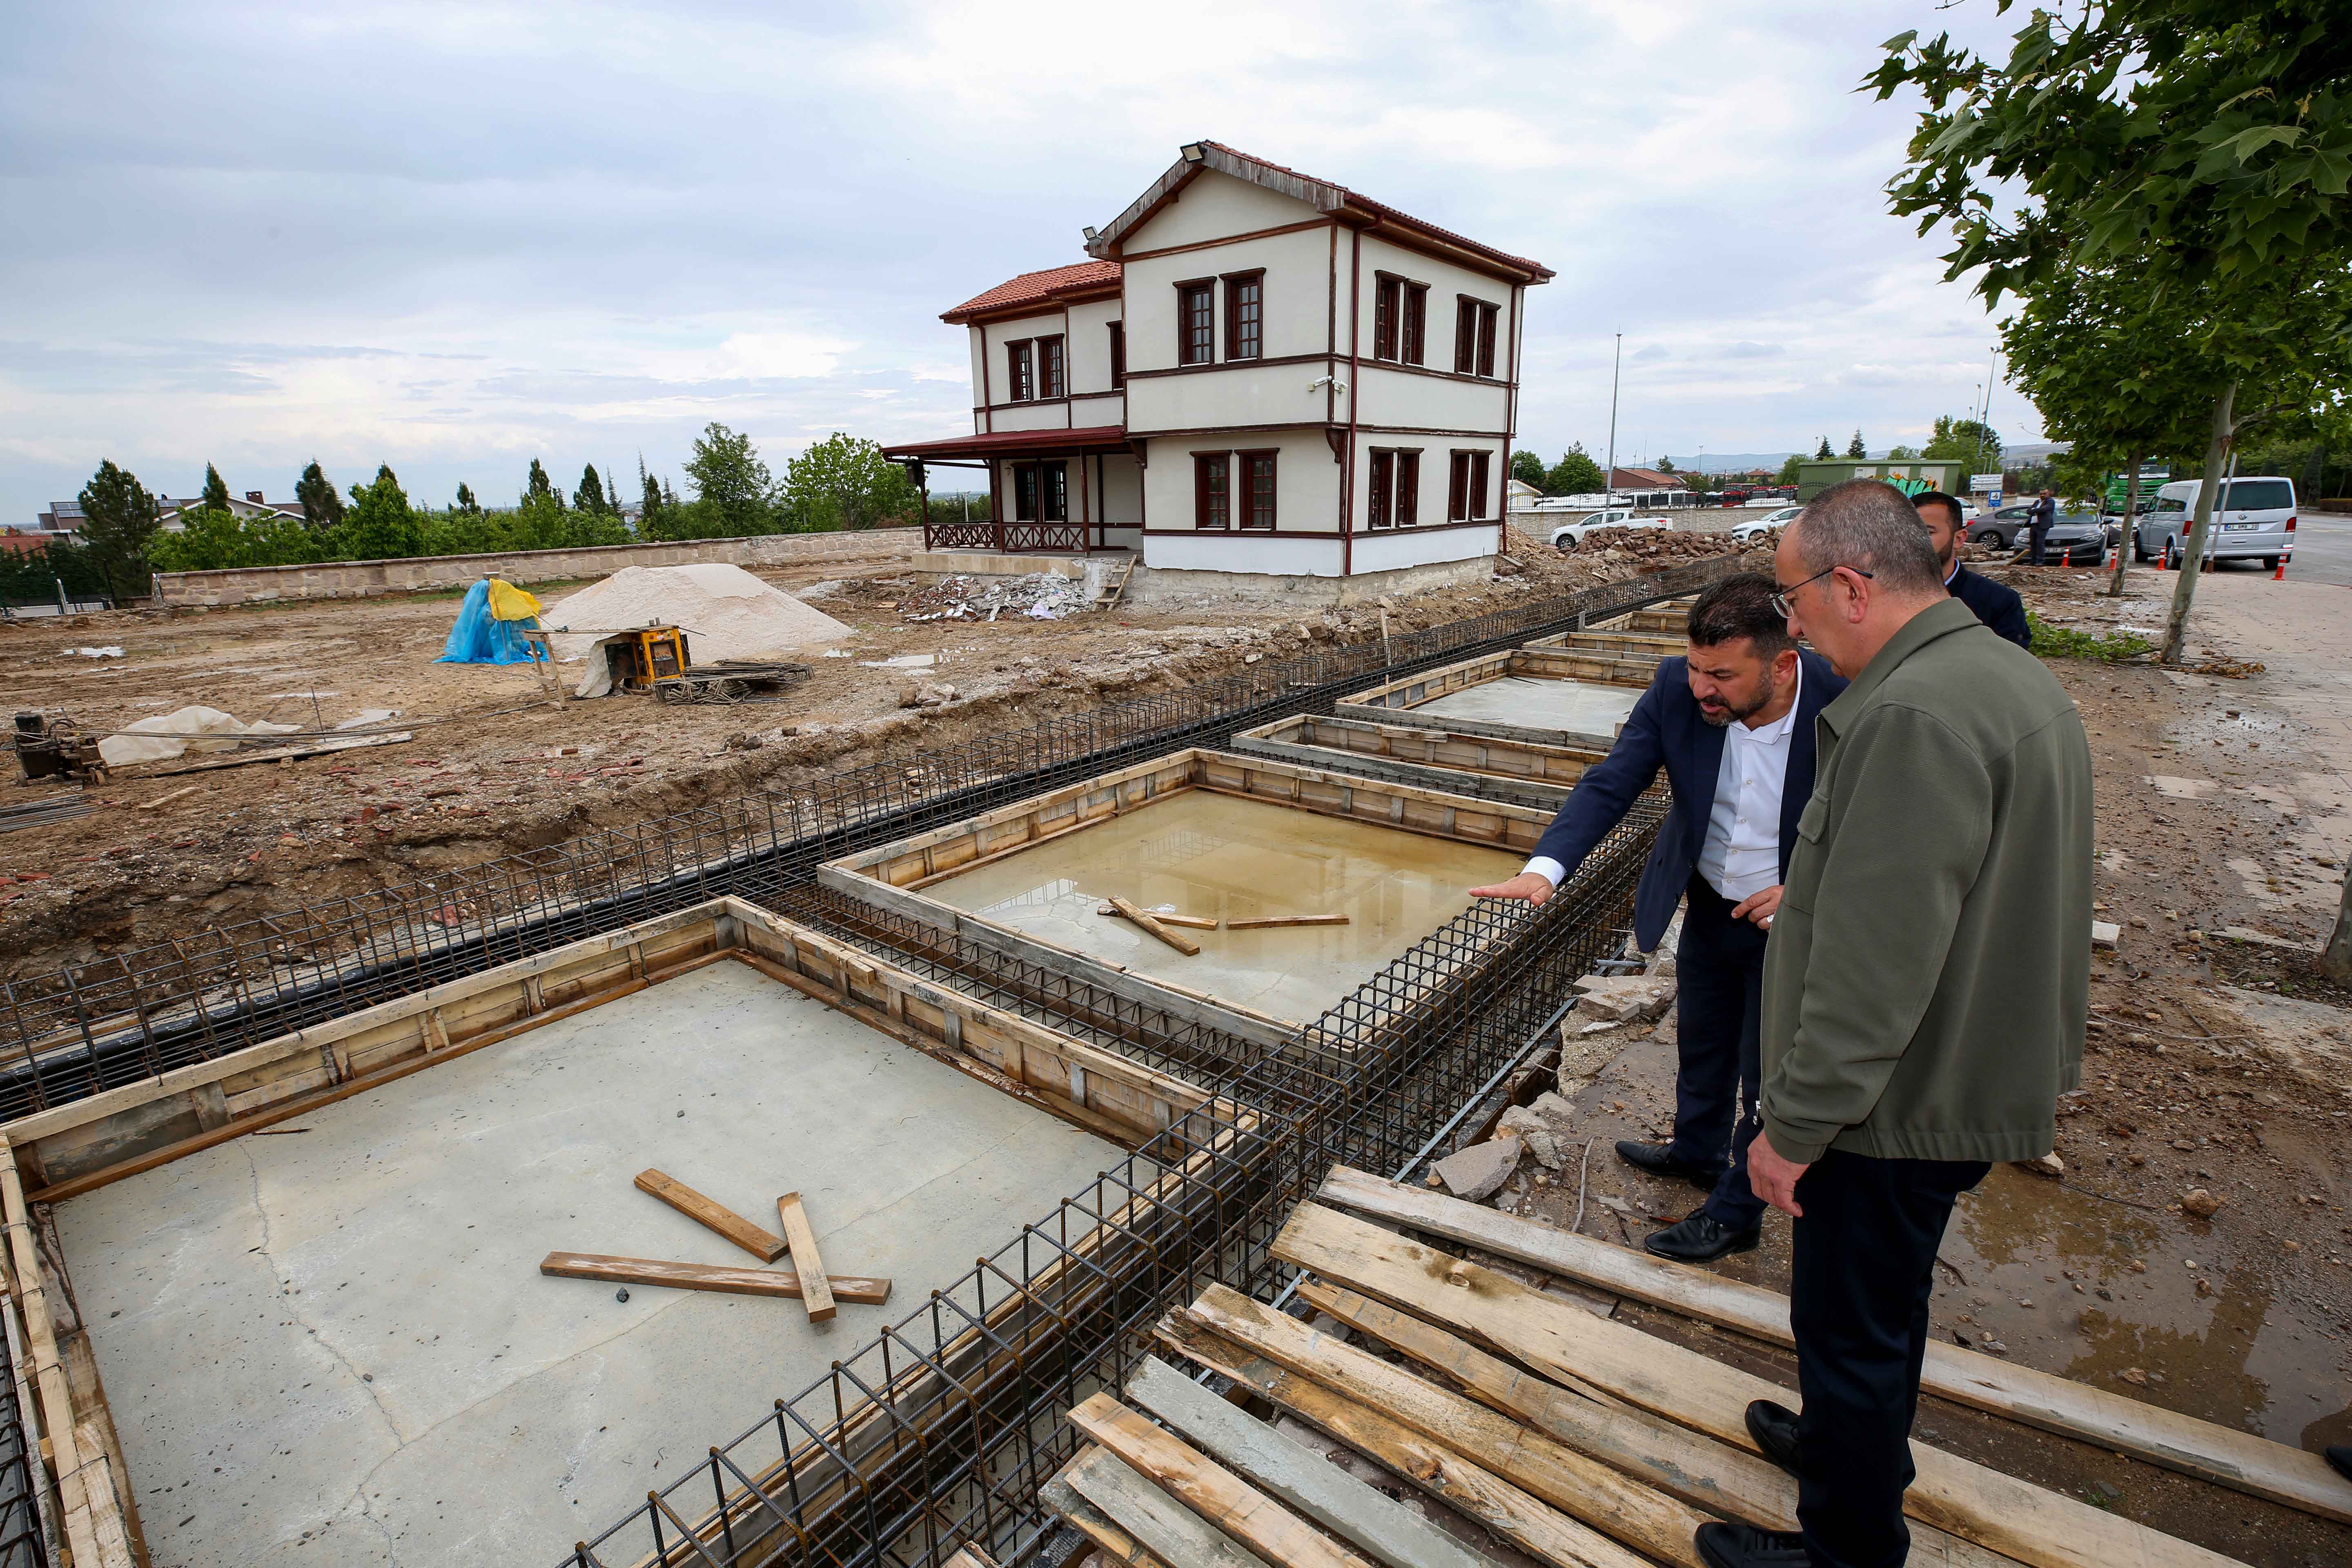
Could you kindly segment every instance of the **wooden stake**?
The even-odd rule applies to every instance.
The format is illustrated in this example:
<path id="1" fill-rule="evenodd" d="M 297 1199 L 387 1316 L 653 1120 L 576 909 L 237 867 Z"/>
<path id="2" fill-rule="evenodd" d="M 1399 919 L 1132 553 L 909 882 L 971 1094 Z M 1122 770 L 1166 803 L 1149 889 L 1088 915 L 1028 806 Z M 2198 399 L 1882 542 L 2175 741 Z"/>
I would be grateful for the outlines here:
<path id="1" fill-rule="evenodd" d="M 788 1243 L 656 1168 L 638 1173 L 633 1183 L 637 1189 L 656 1198 L 759 1258 L 763 1263 L 772 1263 L 788 1252 Z"/>
<path id="2" fill-rule="evenodd" d="M 812 1284 L 803 1298 L 811 1321 L 829 1321 L 835 1314 L 834 1294 L 823 1272 L 814 1232 L 798 1192 L 784 1194 L 777 1201 L 784 1235 L 796 1267 Z"/>
<path id="3" fill-rule="evenodd" d="M 1201 951 L 1199 944 L 1163 926 L 1157 918 L 1126 900 L 1114 896 L 1108 900 L 1119 914 L 1167 944 L 1188 956 L 1197 956 Z"/>
<path id="4" fill-rule="evenodd" d="M 1220 922 L 1217 919 L 1155 911 L 1146 911 L 1160 924 L 1191 929 L 1219 930 Z M 1121 912 L 1109 901 L 1097 906 L 1097 913 L 1106 916 L 1117 916 Z"/>
<path id="5" fill-rule="evenodd" d="M 1350 917 L 1339 914 L 1322 914 L 1232 920 L 1227 921 L 1227 930 L 1248 930 L 1313 926 L 1338 926 L 1350 924 Z"/>
<path id="6" fill-rule="evenodd" d="M 539 1267 L 542 1275 L 758 1296 L 805 1299 L 804 1284 L 814 1279 L 824 1288 L 831 1316 L 830 1301 L 836 1299 L 857 1304 L 884 1305 L 891 1290 L 891 1280 L 878 1278 L 804 1276 L 790 1271 L 741 1268 L 559 1251 L 550 1253 Z"/>

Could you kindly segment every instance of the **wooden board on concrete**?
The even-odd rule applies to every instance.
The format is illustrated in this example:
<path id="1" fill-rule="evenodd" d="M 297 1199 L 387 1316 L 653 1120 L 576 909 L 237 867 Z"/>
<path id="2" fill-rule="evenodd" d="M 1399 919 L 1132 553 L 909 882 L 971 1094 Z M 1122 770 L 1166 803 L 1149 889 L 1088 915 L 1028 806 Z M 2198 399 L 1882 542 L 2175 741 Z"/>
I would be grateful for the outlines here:
<path id="1" fill-rule="evenodd" d="M 811 1321 L 826 1321 L 836 1314 L 832 1286 L 824 1274 L 813 1228 L 798 1192 L 784 1194 L 777 1200 L 783 1232 L 796 1266 L 811 1282 L 803 1299 Z M 844 1292 L 844 1299 L 856 1300 Z"/>
<path id="2" fill-rule="evenodd" d="M 788 1243 L 659 1170 L 650 1168 L 638 1173 L 633 1184 L 767 1263 L 772 1263 L 787 1252 Z"/>
<path id="3" fill-rule="evenodd" d="M 1061 1472 L 1060 1477 L 1077 1495 L 1101 1510 L 1118 1528 L 1155 1555 L 1178 1568 L 1268 1568 L 1265 1560 L 1244 1549 L 1112 1454 L 1092 1447 Z"/>
<path id="4" fill-rule="evenodd" d="M 754 1269 L 560 1251 L 551 1252 L 539 1267 L 543 1275 L 757 1296 L 803 1299 L 803 1277 L 795 1271 Z M 860 1277 L 833 1277 L 823 1280 L 830 1297 L 857 1304 L 879 1305 L 887 1302 L 892 1284 L 889 1279 Z"/>
<path id="5" fill-rule="evenodd" d="M 1187 956 L 1197 956 L 1202 951 L 1199 943 L 1178 934 L 1162 924 L 1152 915 L 1124 898 L 1111 896 L 1108 900 L 1118 913 L 1162 942 Z"/>

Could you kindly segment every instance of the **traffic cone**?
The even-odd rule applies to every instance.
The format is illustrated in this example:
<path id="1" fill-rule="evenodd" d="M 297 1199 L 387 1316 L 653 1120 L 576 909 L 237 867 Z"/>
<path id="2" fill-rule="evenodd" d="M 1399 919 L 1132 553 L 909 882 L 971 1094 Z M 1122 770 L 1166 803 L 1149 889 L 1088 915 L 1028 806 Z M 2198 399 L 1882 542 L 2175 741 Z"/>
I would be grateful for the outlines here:
<path id="1" fill-rule="evenodd" d="M 2286 558 L 2283 554 L 2279 559 L 2273 574 L 2273 581 L 2284 581 L 2284 569 L 2286 563 Z"/>

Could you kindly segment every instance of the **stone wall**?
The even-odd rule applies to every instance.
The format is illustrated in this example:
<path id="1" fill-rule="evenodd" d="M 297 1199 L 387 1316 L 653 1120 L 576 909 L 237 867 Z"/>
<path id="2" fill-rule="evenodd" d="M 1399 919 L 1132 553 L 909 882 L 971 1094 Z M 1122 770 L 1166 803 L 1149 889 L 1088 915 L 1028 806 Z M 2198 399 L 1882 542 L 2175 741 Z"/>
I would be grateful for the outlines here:
<path id="1" fill-rule="evenodd" d="M 908 561 L 923 548 L 923 531 L 919 527 L 812 533 L 793 533 L 672 542 L 156 574 L 154 603 L 168 606 L 218 606 L 290 599 L 344 598 L 466 586 L 488 575 L 523 585 L 600 578 L 628 566 L 725 563 L 753 568 L 839 560 L 845 563 Z"/>

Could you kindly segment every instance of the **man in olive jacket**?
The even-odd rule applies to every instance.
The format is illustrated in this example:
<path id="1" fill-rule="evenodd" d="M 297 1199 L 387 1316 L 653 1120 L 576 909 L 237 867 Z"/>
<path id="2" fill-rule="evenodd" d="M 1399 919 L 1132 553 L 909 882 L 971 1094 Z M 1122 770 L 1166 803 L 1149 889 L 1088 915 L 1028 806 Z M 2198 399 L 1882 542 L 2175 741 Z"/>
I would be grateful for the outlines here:
<path id="1" fill-rule="evenodd" d="M 2038 659 L 1996 636 L 1945 591 L 1938 562 L 1908 501 L 1890 486 L 1855 479 L 1822 492 L 1781 539 L 1775 564 L 1790 624 L 1852 682 L 1818 717 L 1816 786 L 1801 815 L 1765 962 L 1760 1045 L 1762 1129 L 1749 1153 L 1756 1194 L 1794 1215 L 1791 1307 L 1803 1415 L 1759 1400 L 1747 1413 L 1758 1446 L 1799 1478 L 1798 1533 L 1713 1523 L 1698 1531 L 1701 1552 L 1718 1568 L 1899 1568 L 1908 1551 L 1901 1500 L 1914 1475 L 1907 1445 L 1926 1344 L 1934 1259 L 1956 1198 L 1981 1180 L 1990 1162 L 2034 1159 L 2053 1149 L 2056 1098 L 2077 1084 L 2087 1006 L 2093 821 L 2088 741 L 2074 705 Z"/>

